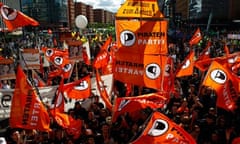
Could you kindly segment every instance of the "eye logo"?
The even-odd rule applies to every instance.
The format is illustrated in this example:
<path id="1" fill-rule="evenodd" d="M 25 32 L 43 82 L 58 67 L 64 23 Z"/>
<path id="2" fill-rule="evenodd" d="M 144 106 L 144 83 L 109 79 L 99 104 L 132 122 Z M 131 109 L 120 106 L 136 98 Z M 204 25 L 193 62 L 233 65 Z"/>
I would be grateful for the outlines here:
<path id="1" fill-rule="evenodd" d="M 1 13 L 4 19 L 9 20 L 14 20 L 17 16 L 17 10 L 15 9 L 9 8 L 8 6 L 4 5 L 1 7 Z"/>
<path id="2" fill-rule="evenodd" d="M 155 120 L 151 128 L 148 133 L 148 135 L 152 136 L 156 136 L 154 137 L 159 136 L 160 136 L 164 134 L 168 130 L 169 126 L 167 122 L 166 121 L 161 119 L 156 119 L 158 120 Z"/>
<path id="3" fill-rule="evenodd" d="M 71 64 L 66 64 L 65 66 L 64 64 L 63 71 L 65 72 L 69 72 L 71 70 L 72 66 Z"/>
<path id="4" fill-rule="evenodd" d="M 191 63 L 190 60 L 188 60 L 183 64 L 182 69 L 185 69 L 189 67 Z"/>
<path id="5" fill-rule="evenodd" d="M 122 32 L 121 31 L 120 37 L 120 41 L 122 45 L 127 46 L 131 46 L 135 43 L 136 39 L 136 38 L 133 32 L 126 30 Z"/>
<path id="6" fill-rule="evenodd" d="M 161 72 L 160 66 L 157 64 L 152 64 L 154 63 L 147 65 L 145 72 L 146 70 L 146 76 L 151 79 L 155 79 L 158 78 Z"/>
<path id="7" fill-rule="evenodd" d="M 54 52 L 53 51 L 52 49 L 47 49 L 46 52 L 46 56 L 50 57 L 51 56 L 52 56 Z"/>
<path id="8" fill-rule="evenodd" d="M 210 74 L 210 78 L 214 81 L 219 84 L 224 84 L 226 81 L 227 80 L 227 76 L 225 72 L 219 69 L 217 69 L 213 70 Z"/>
<path id="9" fill-rule="evenodd" d="M 81 81 L 79 85 L 74 87 L 74 89 L 82 91 L 83 90 L 89 89 L 88 88 L 89 86 L 87 81 L 85 80 L 82 81 L 82 83 Z"/>
<path id="10" fill-rule="evenodd" d="M 57 55 L 54 59 L 54 63 L 57 65 L 61 65 L 63 62 L 63 58 L 58 56 Z"/>

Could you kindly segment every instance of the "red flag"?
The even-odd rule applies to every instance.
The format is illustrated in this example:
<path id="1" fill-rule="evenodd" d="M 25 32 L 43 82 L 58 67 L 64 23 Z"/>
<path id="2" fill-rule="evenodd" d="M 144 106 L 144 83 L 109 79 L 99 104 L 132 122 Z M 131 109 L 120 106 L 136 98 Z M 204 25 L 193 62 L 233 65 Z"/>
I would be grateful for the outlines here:
<path id="1" fill-rule="evenodd" d="M 141 135 L 136 139 L 129 143 L 134 144 L 148 144 L 146 143 L 153 144 L 178 144 L 196 144 L 196 142 L 189 133 L 188 133 L 181 127 L 175 123 L 170 119 L 168 117 L 157 111 L 155 111 L 151 116 L 150 120 L 148 122 L 146 127 L 143 131 Z"/>
<path id="2" fill-rule="evenodd" d="M 36 129 L 42 131 L 50 131 L 51 129 L 49 128 L 50 122 L 49 116 L 47 111 L 42 103 L 37 96 L 37 95 L 31 84 L 29 82 L 24 72 L 20 66 L 18 66 L 16 84 L 13 97 L 12 99 L 10 117 L 10 127 L 13 128 L 34 129 Z"/>
<path id="3" fill-rule="evenodd" d="M 145 108 L 149 107 L 153 109 L 162 108 L 167 102 L 167 98 L 161 94 L 159 93 L 149 93 L 151 94 L 147 94 L 134 97 L 120 97 L 116 98 L 115 104 L 114 104 L 112 121 L 115 122 L 118 116 L 119 116 L 127 112 L 128 113 L 132 116 L 136 114 L 137 114 L 137 112 Z M 136 118 L 136 117 L 137 116 L 133 117 Z"/>
<path id="4" fill-rule="evenodd" d="M 90 97 L 91 93 L 91 82 L 90 75 L 89 75 L 85 77 L 73 82 L 65 84 L 63 87 L 64 94 L 68 95 L 67 96 L 67 97 L 75 99 L 84 99 Z"/>
<path id="5" fill-rule="evenodd" d="M 9 31 L 12 31 L 20 27 L 28 26 L 29 25 L 33 26 L 37 26 L 40 24 L 37 21 L 30 17 L 15 9 L 11 8 L 10 8 L 2 3 L 0 3 L 0 8 L 2 17 L 5 24 Z"/>
<path id="6" fill-rule="evenodd" d="M 199 43 L 199 42 L 202 38 L 201 32 L 199 27 L 194 33 L 194 34 L 190 40 L 189 42 L 190 46 L 194 45 Z"/>
<path id="7" fill-rule="evenodd" d="M 234 81 L 234 79 L 228 69 L 227 69 L 217 62 L 215 61 L 213 61 L 202 83 L 202 85 L 207 86 L 211 88 L 216 92 L 217 96 L 217 106 L 221 107 L 227 110 L 232 110 L 235 108 L 233 99 L 232 98 L 232 92 L 234 92 L 233 84 L 231 84 L 231 81 Z"/>
<path id="8" fill-rule="evenodd" d="M 188 76 L 192 75 L 194 67 L 194 53 L 195 55 L 194 51 L 191 51 L 182 64 L 177 70 L 176 73 L 176 77 Z"/>

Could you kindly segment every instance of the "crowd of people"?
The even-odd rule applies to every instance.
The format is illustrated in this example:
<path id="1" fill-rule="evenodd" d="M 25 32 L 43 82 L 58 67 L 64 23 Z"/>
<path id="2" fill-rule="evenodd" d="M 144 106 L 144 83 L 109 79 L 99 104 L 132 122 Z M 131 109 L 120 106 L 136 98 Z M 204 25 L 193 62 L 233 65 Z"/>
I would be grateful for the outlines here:
<path id="1" fill-rule="evenodd" d="M 237 144 L 237 138 L 240 137 L 240 106 L 239 108 L 240 102 L 237 98 L 236 103 L 237 107 L 233 112 L 227 111 L 216 106 L 217 97 L 215 92 L 211 89 L 207 87 L 201 86 L 201 81 L 204 73 L 195 68 L 192 76 L 188 76 L 175 79 L 175 88 L 178 92 L 178 95 L 172 94 L 166 107 L 157 110 L 166 115 L 174 122 L 178 124 L 183 128 L 195 139 L 198 144 Z M 107 109 L 104 104 L 97 95 L 94 95 L 95 99 L 88 108 L 83 107 L 81 102 L 76 102 L 74 107 L 69 109 L 66 113 L 70 115 L 74 118 L 82 120 L 82 126 L 79 130 L 80 136 L 76 138 L 66 132 L 66 130 L 58 125 L 55 121 L 51 120 L 51 132 L 42 132 L 35 130 L 29 130 L 12 128 L 8 128 L 0 140 L 0 142 L 6 141 L 9 144 L 64 144 L 126 144 L 140 136 L 144 128 L 143 125 L 153 111 L 152 109 L 148 108 L 140 110 L 140 116 L 136 119 L 127 114 L 119 116 L 116 121 L 112 123 L 112 110 Z M 210 37 L 206 35 L 200 44 L 193 47 L 197 57 L 205 46 L 208 40 L 212 42 L 211 49 L 211 57 L 215 57 L 224 55 L 224 44 L 227 44 L 231 53 L 235 52 L 240 50 L 240 40 L 231 40 L 227 39 L 227 33 L 236 33 L 240 34 L 240 32 L 236 31 L 232 32 L 227 31 Z M 181 38 L 176 40 L 171 46 L 169 44 L 169 55 L 171 55 L 174 61 L 174 65 L 177 66 L 181 63 L 191 50 L 188 41 Z M 114 94 L 118 94 L 118 96 L 123 96 L 126 91 L 124 84 L 120 82 L 116 82 L 115 85 L 117 88 Z M 133 96 L 140 94 L 148 93 L 154 91 L 154 90 L 146 88 L 139 90 L 137 86 L 133 90 Z M 18 44 L 11 41 L 8 44 L 12 50 L 16 49 Z M 3 55 L 8 56 L 8 52 L 3 51 Z M 48 40 L 49 44 L 52 42 Z M 25 42 L 26 40 L 21 41 Z"/>

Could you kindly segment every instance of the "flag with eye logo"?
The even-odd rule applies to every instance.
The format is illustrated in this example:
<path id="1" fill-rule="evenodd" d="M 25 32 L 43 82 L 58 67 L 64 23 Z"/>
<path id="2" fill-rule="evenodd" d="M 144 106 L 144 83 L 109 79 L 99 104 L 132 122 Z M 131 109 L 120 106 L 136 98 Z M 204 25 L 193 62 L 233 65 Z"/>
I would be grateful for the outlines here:
<path id="1" fill-rule="evenodd" d="M 199 43 L 199 42 L 202 38 L 202 37 L 201 33 L 200 28 L 197 28 L 197 29 L 194 33 L 189 42 L 190 46 L 194 45 Z"/>
<path id="2" fill-rule="evenodd" d="M 15 9 L 11 8 L 6 5 L 5 5 L 2 3 L 0 3 L 0 7 L 1 15 L 5 24 L 9 31 L 12 31 L 20 27 L 28 26 L 29 25 L 34 26 L 38 26 L 39 24 L 39 22 L 30 17 Z"/>
<path id="3" fill-rule="evenodd" d="M 188 76 L 192 75 L 194 67 L 194 53 L 195 55 L 194 51 L 191 51 L 188 56 L 187 56 L 182 64 L 177 70 L 176 73 L 176 77 L 179 77 Z"/>
<path id="4" fill-rule="evenodd" d="M 153 55 L 146 55 L 139 53 L 135 56 L 134 57 L 135 53 L 129 53 L 122 52 L 124 53 L 116 53 L 116 58 L 114 63 L 113 66 L 114 79 L 118 80 L 125 83 L 137 85 L 155 89 L 159 90 L 163 90 L 162 86 L 162 82 L 166 63 L 167 63 L 167 56 L 165 55 L 157 55 L 159 54 Z"/>
<path id="5" fill-rule="evenodd" d="M 67 50 L 62 50 L 54 48 L 48 48 L 44 47 L 43 49 L 42 47 L 42 52 L 43 50 L 45 57 L 46 55 L 47 60 L 59 69 L 58 73 L 61 73 L 61 76 L 65 79 L 69 78 L 70 74 L 71 75 L 73 68 L 73 66 L 74 62 L 69 60 L 69 54 Z"/>
<path id="6" fill-rule="evenodd" d="M 91 96 L 91 82 L 90 75 L 86 76 L 76 81 L 70 83 L 64 84 L 62 91 L 65 93 L 63 94 L 70 98 L 77 99 L 83 99 L 87 98 Z"/>
<path id="7" fill-rule="evenodd" d="M 145 143 L 154 144 L 160 143 L 163 144 L 196 144 L 196 142 L 190 134 L 185 131 L 182 127 L 175 123 L 173 121 L 163 114 L 157 111 L 154 111 L 148 120 L 146 126 L 143 131 L 141 135 L 135 139 L 130 142 L 130 144 L 147 144 Z"/>
<path id="8" fill-rule="evenodd" d="M 233 101 L 233 97 L 236 97 L 236 89 L 233 82 L 234 82 L 236 81 L 236 77 L 232 76 L 231 72 L 226 68 L 220 64 L 216 61 L 213 61 L 208 70 L 202 83 L 203 86 L 209 87 L 215 91 L 217 96 L 217 101 L 216 105 L 219 107 L 223 108 L 223 109 L 232 111 L 235 107 L 235 102 Z"/>

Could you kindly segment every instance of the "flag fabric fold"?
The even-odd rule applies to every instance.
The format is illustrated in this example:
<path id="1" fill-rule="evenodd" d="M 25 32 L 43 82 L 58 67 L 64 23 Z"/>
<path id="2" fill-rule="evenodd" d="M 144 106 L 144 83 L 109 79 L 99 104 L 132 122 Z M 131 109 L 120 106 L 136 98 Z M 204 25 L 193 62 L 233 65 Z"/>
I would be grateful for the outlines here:
<path id="1" fill-rule="evenodd" d="M 50 127 L 50 119 L 47 111 L 43 104 L 37 96 L 35 89 L 32 86 L 27 79 L 27 77 L 24 72 L 22 68 L 18 65 L 17 71 L 17 75 L 16 84 L 13 97 L 12 99 L 10 117 L 10 127 L 13 128 L 34 129 L 36 129 L 40 131 L 51 131 Z"/>
<path id="2" fill-rule="evenodd" d="M 145 143 L 154 144 L 160 143 L 163 144 L 196 144 L 196 142 L 190 134 L 186 132 L 183 128 L 178 125 L 166 116 L 163 114 L 157 111 L 154 111 L 151 116 L 148 122 L 147 123 L 145 128 L 140 136 L 131 142 L 129 143 L 132 144 L 147 144 Z"/>

